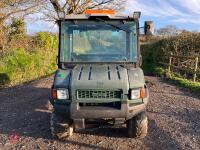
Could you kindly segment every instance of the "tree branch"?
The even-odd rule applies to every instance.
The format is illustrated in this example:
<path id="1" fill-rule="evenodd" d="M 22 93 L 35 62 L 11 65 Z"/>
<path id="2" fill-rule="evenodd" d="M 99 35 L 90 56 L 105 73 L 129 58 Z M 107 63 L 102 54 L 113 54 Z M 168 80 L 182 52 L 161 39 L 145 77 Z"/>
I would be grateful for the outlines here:
<path id="1" fill-rule="evenodd" d="M 36 7 L 38 7 L 38 3 L 37 5 L 34 5 L 30 7 L 23 9 L 19 9 L 11 12 L 2 17 L 0 17 L 0 20 L 5 20 L 11 16 L 11 15 L 23 12 L 26 12 Z"/>
<path id="2" fill-rule="evenodd" d="M 66 1 L 62 8 L 64 10 L 67 5 L 68 5 L 69 1 L 70 0 L 66 0 Z"/>
<path id="3" fill-rule="evenodd" d="M 101 2 L 93 5 L 94 6 L 87 7 L 87 9 L 92 9 L 102 5 L 104 5 L 108 3 L 110 3 L 115 0 L 106 0 L 108 1 L 105 0 Z"/>
<path id="4" fill-rule="evenodd" d="M 57 13 L 64 11 L 63 10 L 61 6 L 58 1 L 59 0 L 50 0 L 50 1 L 54 8 Z"/>

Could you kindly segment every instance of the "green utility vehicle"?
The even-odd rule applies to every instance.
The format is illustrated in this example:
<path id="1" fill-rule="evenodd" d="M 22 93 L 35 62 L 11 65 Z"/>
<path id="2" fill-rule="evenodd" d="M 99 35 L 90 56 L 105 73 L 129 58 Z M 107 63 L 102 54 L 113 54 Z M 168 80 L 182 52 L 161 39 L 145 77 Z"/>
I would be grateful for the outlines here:
<path id="1" fill-rule="evenodd" d="M 58 21 L 59 27 L 59 43 L 58 70 L 56 71 L 52 89 L 52 93 L 50 101 L 54 109 L 51 116 L 51 131 L 54 137 L 65 138 L 72 135 L 73 131 L 78 132 L 83 129 L 98 128 L 110 126 L 117 126 L 117 127 L 126 125 L 127 129 L 127 136 L 132 137 L 145 138 L 148 126 L 146 109 L 149 97 L 148 89 L 145 83 L 143 71 L 140 67 L 141 65 L 141 59 L 139 39 L 139 24 L 140 12 L 136 12 L 131 16 L 116 16 L 113 11 L 103 11 L 88 10 L 85 14 L 79 15 L 70 15 Z M 145 34 L 149 34 L 153 32 L 152 22 L 145 22 Z"/>

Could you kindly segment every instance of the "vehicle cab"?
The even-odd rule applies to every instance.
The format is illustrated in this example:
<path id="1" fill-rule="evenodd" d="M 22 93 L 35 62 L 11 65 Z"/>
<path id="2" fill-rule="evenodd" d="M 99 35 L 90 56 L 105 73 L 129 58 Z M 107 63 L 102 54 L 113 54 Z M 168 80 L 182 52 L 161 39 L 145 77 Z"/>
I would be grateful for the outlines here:
<path id="1" fill-rule="evenodd" d="M 55 122 L 55 116 L 63 119 L 68 127 L 68 132 L 73 130 L 78 131 L 87 128 L 87 123 L 99 120 L 103 120 L 102 122 L 109 122 L 110 125 L 127 124 L 129 137 L 137 136 L 134 128 L 137 128 L 137 123 L 133 128 L 133 122 L 137 122 L 136 117 L 147 121 L 146 113 L 146 107 L 148 102 L 149 96 L 147 87 L 145 83 L 143 71 L 140 67 L 141 63 L 141 57 L 139 39 L 139 22 L 140 12 L 136 12 L 131 16 L 117 16 L 113 10 L 87 10 L 83 15 L 72 15 L 66 16 L 58 21 L 59 27 L 59 42 L 58 69 L 55 74 L 54 82 L 52 88 L 52 96 L 50 101 L 54 107 L 52 126 L 54 135 L 60 135 L 60 131 L 55 130 L 56 125 L 61 124 L 59 121 Z M 145 28 L 145 32 L 149 32 L 151 28 L 146 22 Z M 144 136 L 147 131 L 146 129 L 141 136 Z M 147 122 L 142 126 L 147 126 Z"/>

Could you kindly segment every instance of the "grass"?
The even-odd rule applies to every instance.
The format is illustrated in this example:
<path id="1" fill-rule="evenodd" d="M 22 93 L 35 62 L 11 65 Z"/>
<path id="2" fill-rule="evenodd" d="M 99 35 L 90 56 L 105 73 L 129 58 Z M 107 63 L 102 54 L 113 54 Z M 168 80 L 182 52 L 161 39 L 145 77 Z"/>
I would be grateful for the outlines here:
<path id="1" fill-rule="evenodd" d="M 194 92 L 200 92 L 200 82 L 195 82 L 185 79 L 179 75 L 177 74 L 173 74 L 169 75 L 167 71 L 167 70 L 162 67 L 158 66 L 158 62 L 164 62 L 165 58 L 163 56 L 168 52 L 166 44 L 167 41 L 164 39 L 153 43 L 147 44 L 143 44 L 141 47 L 142 54 L 143 58 L 143 63 L 142 67 L 144 71 L 145 74 L 150 75 L 162 76 L 170 78 L 173 82 L 174 83 L 179 86 L 184 87 Z M 170 41 L 174 42 L 174 39 L 170 39 Z M 179 38 L 178 36 L 177 38 Z M 170 43 L 169 45 L 171 45 Z"/>
<path id="2" fill-rule="evenodd" d="M 166 70 L 167 69 L 165 69 L 161 67 L 156 67 L 152 70 L 152 74 L 154 75 L 161 76 L 169 77 L 168 78 L 173 81 L 173 83 L 181 87 L 187 88 L 188 89 L 193 92 L 200 93 L 200 82 L 195 82 L 182 78 L 181 77 L 176 75 L 177 74 L 173 74 L 169 75 Z"/>
<path id="3" fill-rule="evenodd" d="M 200 82 L 195 82 L 185 79 L 178 77 L 173 77 L 171 78 L 174 83 L 182 87 L 184 87 L 188 89 L 193 92 L 198 92 L 199 94 L 200 90 Z"/>
<path id="4" fill-rule="evenodd" d="M 25 82 L 33 80 L 42 77 L 40 76 L 45 76 L 49 74 L 52 74 L 56 69 L 56 51 L 44 50 L 37 50 L 33 52 L 29 52 L 23 49 L 16 49 L 11 52 L 2 59 L 0 65 L 0 85 L 14 85 Z"/>
<path id="5" fill-rule="evenodd" d="M 34 36 L 28 38 L 31 38 L 31 42 L 26 44 L 30 45 L 25 49 L 25 48 L 10 48 L 7 54 L 3 56 L 0 61 L 0 86 L 4 86 L 7 85 L 11 86 L 30 81 L 52 74 L 56 69 L 57 65 L 56 64 L 56 60 L 58 45 L 58 36 L 51 33 L 45 32 L 39 32 Z"/>

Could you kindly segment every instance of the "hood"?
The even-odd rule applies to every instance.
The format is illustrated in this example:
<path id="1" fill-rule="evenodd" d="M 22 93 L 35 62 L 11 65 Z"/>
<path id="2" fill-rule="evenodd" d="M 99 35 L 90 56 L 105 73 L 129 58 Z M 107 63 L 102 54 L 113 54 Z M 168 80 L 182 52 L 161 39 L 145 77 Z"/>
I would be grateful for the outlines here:
<path id="1" fill-rule="evenodd" d="M 94 64 L 96 65 L 79 65 L 75 67 L 72 71 L 71 82 L 71 88 L 72 92 L 74 92 L 78 89 L 86 89 L 91 90 L 100 89 L 105 90 L 103 89 L 111 90 L 109 89 L 118 90 L 123 90 L 124 93 L 128 93 L 129 87 L 128 74 L 126 69 L 118 65 L 111 64 L 109 65 L 100 65 Z"/>
<path id="2" fill-rule="evenodd" d="M 128 70 L 129 81 L 129 85 L 130 89 L 141 87 L 143 87 L 145 85 L 144 74 L 142 69 L 140 68 L 133 68 Z"/>

